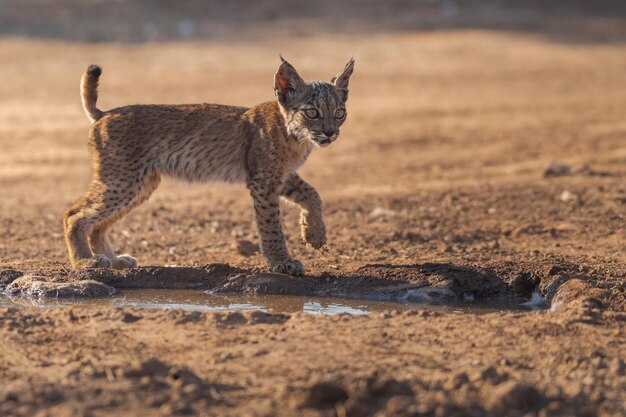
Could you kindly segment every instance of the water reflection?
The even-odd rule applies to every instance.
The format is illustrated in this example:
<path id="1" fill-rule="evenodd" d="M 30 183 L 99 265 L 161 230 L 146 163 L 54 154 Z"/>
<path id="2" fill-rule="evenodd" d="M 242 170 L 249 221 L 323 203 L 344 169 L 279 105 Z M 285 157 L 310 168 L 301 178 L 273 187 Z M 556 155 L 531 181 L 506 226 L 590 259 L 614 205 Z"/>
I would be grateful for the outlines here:
<path id="1" fill-rule="evenodd" d="M 344 313 L 355 315 L 362 315 L 377 311 L 404 310 L 419 308 L 426 308 L 458 314 L 469 313 L 482 313 L 515 309 L 519 310 L 519 306 L 503 305 L 483 305 L 475 303 L 467 303 L 444 306 L 433 306 L 427 304 L 342 298 L 338 297 L 304 296 L 238 294 L 226 295 L 217 295 L 198 290 L 166 289 L 127 289 L 107 298 L 82 299 L 32 299 L 21 297 L 10 298 L 0 295 L 0 307 L 47 308 L 70 306 L 93 306 L 126 307 L 156 309 L 171 308 L 195 311 L 255 311 L 289 313 L 300 312 L 317 315 L 328 315 Z"/>
<path id="2" fill-rule="evenodd" d="M 115 295 L 107 298 L 83 299 L 32 299 L 21 297 L 10 298 L 5 296 L 0 296 L 0 307 L 45 308 L 68 306 L 99 306 L 145 308 L 155 309 L 166 308 L 175 308 L 193 311 L 256 311 L 289 313 L 301 311 L 311 314 L 335 314 L 344 313 L 360 315 L 375 311 L 395 309 L 404 307 L 396 303 L 386 302 L 354 300 L 334 297 L 320 297 L 273 295 L 250 295 L 246 294 L 226 295 L 215 295 L 193 290 L 134 289 L 121 291 Z"/>

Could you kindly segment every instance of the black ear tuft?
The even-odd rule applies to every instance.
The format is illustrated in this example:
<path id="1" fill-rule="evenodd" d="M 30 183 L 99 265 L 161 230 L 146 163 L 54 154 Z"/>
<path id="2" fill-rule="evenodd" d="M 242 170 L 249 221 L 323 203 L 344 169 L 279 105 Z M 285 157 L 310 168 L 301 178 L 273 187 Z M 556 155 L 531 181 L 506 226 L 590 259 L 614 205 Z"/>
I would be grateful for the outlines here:
<path id="1" fill-rule="evenodd" d="M 87 69 L 87 74 L 91 77 L 97 78 L 101 75 L 102 71 L 101 67 L 100 67 L 97 65 L 89 65 L 89 67 Z"/>

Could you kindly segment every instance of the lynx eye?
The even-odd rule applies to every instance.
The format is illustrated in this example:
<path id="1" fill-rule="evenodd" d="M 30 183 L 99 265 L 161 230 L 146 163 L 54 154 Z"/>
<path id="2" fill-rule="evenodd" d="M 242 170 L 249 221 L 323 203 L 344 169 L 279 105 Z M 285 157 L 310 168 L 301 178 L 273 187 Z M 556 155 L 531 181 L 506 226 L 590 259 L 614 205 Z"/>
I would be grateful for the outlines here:
<path id="1" fill-rule="evenodd" d="M 315 119 L 319 118 L 320 114 L 319 113 L 316 109 L 310 108 L 309 109 L 305 109 L 304 112 L 305 116 L 310 119 Z"/>
<path id="2" fill-rule="evenodd" d="M 335 112 L 335 118 L 338 119 L 342 119 L 345 117 L 346 113 L 345 109 L 337 109 Z"/>

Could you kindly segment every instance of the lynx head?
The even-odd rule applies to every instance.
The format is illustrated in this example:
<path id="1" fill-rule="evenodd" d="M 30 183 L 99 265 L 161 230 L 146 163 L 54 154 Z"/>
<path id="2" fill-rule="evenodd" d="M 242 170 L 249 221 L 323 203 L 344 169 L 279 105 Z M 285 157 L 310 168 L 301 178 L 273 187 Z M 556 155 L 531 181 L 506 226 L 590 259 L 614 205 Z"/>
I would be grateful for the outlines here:
<path id="1" fill-rule="evenodd" d="M 281 63 L 274 77 L 274 90 L 285 121 L 287 132 L 299 141 L 308 141 L 320 147 L 324 147 L 336 140 L 339 134 L 339 128 L 343 123 L 347 116 L 345 105 L 348 97 L 348 84 L 353 71 L 354 63 L 353 58 L 349 61 L 342 72 L 332 78 L 330 82 L 321 81 L 305 82 L 298 74 L 294 67 L 281 57 Z"/>

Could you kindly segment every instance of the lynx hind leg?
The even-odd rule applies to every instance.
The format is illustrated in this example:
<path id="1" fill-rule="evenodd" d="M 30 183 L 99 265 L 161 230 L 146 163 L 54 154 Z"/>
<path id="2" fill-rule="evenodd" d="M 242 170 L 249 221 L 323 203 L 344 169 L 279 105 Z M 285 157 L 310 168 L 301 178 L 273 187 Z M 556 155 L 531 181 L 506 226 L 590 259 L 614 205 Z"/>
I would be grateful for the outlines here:
<path id="1" fill-rule="evenodd" d="M 94 229 L 90 237 L 90 244 L 94 253 L 103 255 L 109 259 L 112 263 L 113 268 L 118 269 L 133 268 L 137 266 L 137 260 L 133 257 L 129 255 L 116 255 L 111 245 L 108 234 L 111 225 L 103 225 Z"/>
<path id="2" fill-rule="evenodd" d="M 127 214 L 134 208 L 146 201 L 158 186 L 160 182 L 160 176 L 153 174 L 134 184 L 117 185 L 123 194 L 112 189 L 113 196 L 106 200 L 108 209 L 110 214 L 103 219 L 94 229 L 90 237 L 90 242 L 92 250 L 97 254 L 102 254 L 111 260 L 113 268 L 117 269 L 134 268 L 138 264 L 136 258 L 128 254 L 117 255 L 112 247 L 109 238 L 108 233 L 113 223 L 120 219 Z"/>
<path id="3" fill-rule="evenodd" d="M 76 268 L 97 267 L 129 268 L 136 266 L 137 262 L 132 256 L 128 255 L 117 256 L 112 248 L 108 238 L 108 230 L 112 224 L 147 199 L 158 186 L 160 179 L 157 175 L 153 175 L 135 183 L 111 182 L 111 185 L 106 187 L 101 184 L 95 184 L 85 196 L 66 215 L 66 239 L 72 265 Z M 106 192 L 99 192 L 102 188 Z M 102 259 L 108 259 L 108 263 Z"/>
<path id="4" fill-rule="evenodd" d="M 90 198 L 91 194 L 98 193 L 93 185 L 87 194 L 66 211 L 64 219 L 64 226 L 65 238 L 69 254 L 70 261 L 73 267 L 77 269 L 94 268 L 110 268 L 112 264 L 109 258 L 104 255 L 94 255 L 88 243 L 88 237 L 92 232 L 97 221 L 97 210 L 95 201 Z"/>

